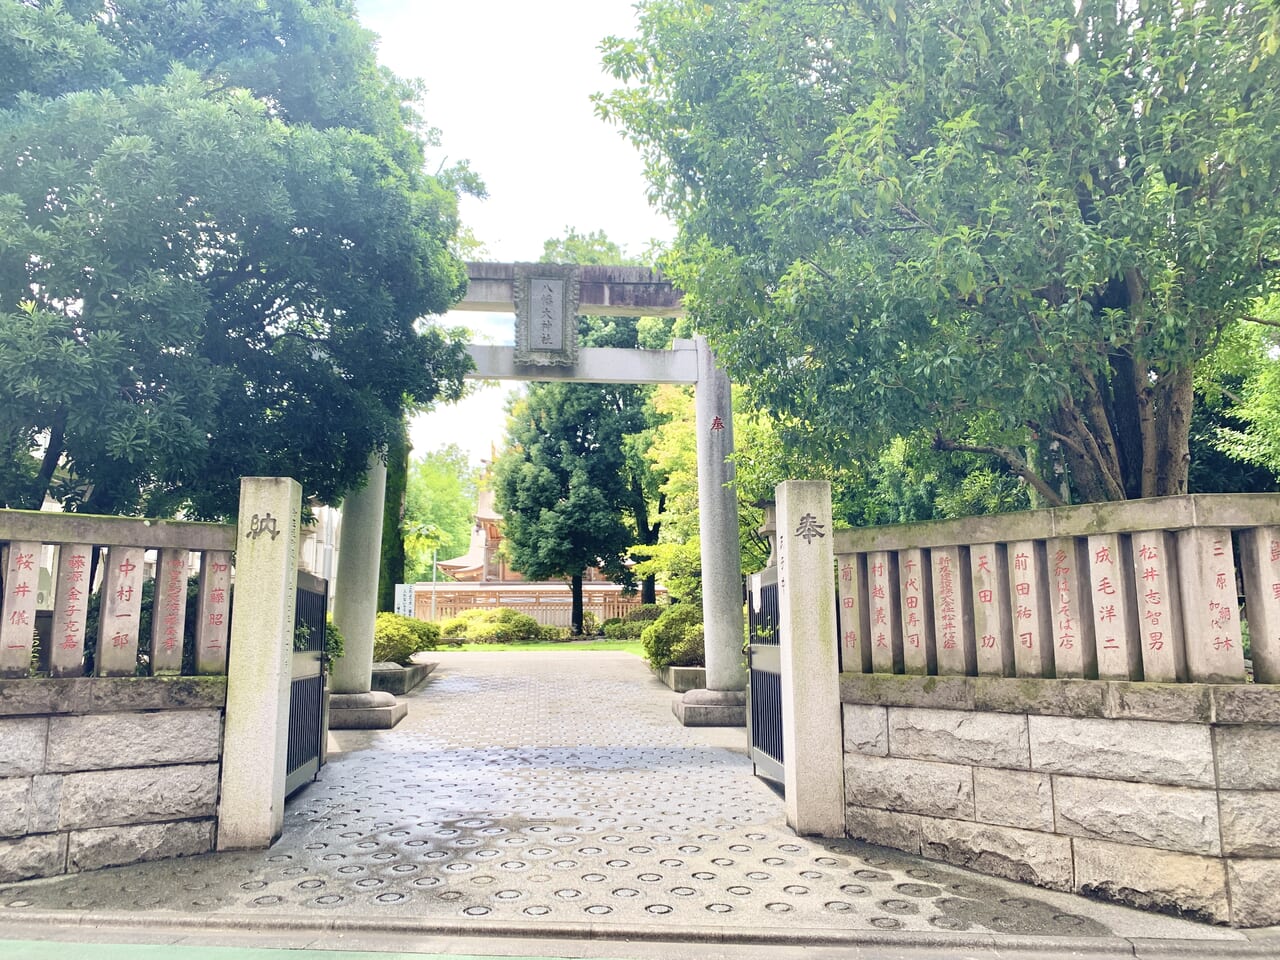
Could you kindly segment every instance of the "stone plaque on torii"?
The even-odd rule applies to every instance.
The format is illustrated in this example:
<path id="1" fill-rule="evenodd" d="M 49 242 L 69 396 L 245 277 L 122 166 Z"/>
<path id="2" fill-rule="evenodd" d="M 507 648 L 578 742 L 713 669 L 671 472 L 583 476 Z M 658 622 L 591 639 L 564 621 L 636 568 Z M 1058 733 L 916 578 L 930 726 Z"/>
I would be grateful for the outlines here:
<path id="1" fill-rule="evenodd" d="M 676 340 L 670 350 L 577 347 L 577 315 L 675 317 L 683 314 L 681 294 L 658 272 L 637 267 L 469 263 L 469 293 L 454 309 L 494 312 L 516 311 L 516 346 L 469 345 L 477 379 L 550 380 L 615 383 L 678 383 L 695 385 L 700 529 L 703 582 L 707 690 L 690 692 L 675 705 L 682 723 L 722 725 L 728 715 L 745 724 L 745 675 L 741 654 L 743 627 L 737 503 L 734 487 L 731 388 L 727 375 L 717 367 L 705 339 Z"/>

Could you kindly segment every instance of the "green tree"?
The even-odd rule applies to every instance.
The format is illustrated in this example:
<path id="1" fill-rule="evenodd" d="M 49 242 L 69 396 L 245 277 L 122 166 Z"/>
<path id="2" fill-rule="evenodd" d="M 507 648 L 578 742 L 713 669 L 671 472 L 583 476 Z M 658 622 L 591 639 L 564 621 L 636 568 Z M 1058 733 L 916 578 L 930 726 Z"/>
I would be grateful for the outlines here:
<path id="1" fill-rule="evenodd" d="M 622 519 L 623 504 L 630 492 L 624 481 L 626 464 L 620 438 L 644 426 L 639 408 L 626 404 L 627 386 L 584 389 L 578 384 L 548 383 L 531 388 L 527 396 L 513 402 L 507 430 L 507 449 L 497 462 L 495 480 L 498 507 L 504 518 L 504 545 L 509 551 L 512 566 L 532 580 L 568 577 L 572 587 L 572 623 L 574 634 L 582 634 L 582 578 L 588 567 L 598 567 L 613 581 L 629 585 L 632 577 L 624 561 L 634 538 Z"/>
<path id="2" fill-rule="evenodd" d="M 1280 98 L 1280 21 L 1272 6 L 1174 0 L 990 4 L 981 0 L 863 0 L 853 3 L 758 0 L 648 0 L 641 4 L 640 37 L 606 42 L 606 63 L 627 86 L 598 101 L 603 114 L 621 123 L 643 152 L 654 192 L 681 228 L 668 269 L 729 368 L 781 426 L 787 447 L 828 463 L 875 458 L 892 438 L 928 433 L 936 449 L 986 456 L 1030 484 L 1045 504 L 1061 502 L 1060 469 L 1077 499 L 1099 500 L 1181 493 L 1188 487 L 1194 363 L 1211 349 L 1219 332 L 1276 285 L 1280 223 Z"/>
<path id="3" fill-rule="evenodd" d="M 235 510 L 239 475 L 290 475 L 300 480 L 307 496 L 333 503 L 361 481 L 369 455 L 395 441 L 405 409 L 458 394 L 466 364 L 458 338 L 418 319 L 447 309 L 466 288 L 464 264 L 452 253 L 458 189 L 478 189 L 464 167 L 433 178 L 422 171 L 431 134 L 412 110 L 417 91 L 376 65 L 372 35 L 357 25 L 351 0 L 97 0 L 0 4 L 0 294 L 0 504 L 36 508 L 50 491 L 69 508 L 101 512 L 170 511 L 182 505 L 195 517 L 226 516 Z"/>
<path id="4" fill-rule="evenodd" d="M 479 471 L 471 463 L 466 452 L 456 445 L 449 444 L 410 460 L 403 518 L 406 555 L 406 582 L 432 580 L 432 552 L 436 551 L 439 559 L 450 559 L 465 554 L 468 550 L 479 485 Z"/>

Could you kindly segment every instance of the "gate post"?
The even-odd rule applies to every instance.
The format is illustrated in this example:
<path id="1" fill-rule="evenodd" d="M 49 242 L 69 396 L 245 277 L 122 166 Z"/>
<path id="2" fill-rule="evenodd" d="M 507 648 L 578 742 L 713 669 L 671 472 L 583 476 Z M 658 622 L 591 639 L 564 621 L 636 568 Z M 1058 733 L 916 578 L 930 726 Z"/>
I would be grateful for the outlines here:
<path id="1" fill-rule="evenodd" d="M 301 498 L 301 485 L 289 478 L 242 478 L 238 521 L 235 581 L 232 614 L 217 845 L 218 850 L 266 848 L 283 830 L 291 665 L 294 634 Z"/>
<path id="2" fill-rule="evenodd" d="M 800 835 L 844 837 L 844 783 L 836 617 L 835 566 L 832 530 L 831 485 L 825 481 L 787 481 L 777 487 L 777 522 L 781 688 L 786 821 Z"/>
<path id="3" fill-rule="evenodd" d="M 695 388 L 699 513 L 706 678 L 706 690 L 691 690 L 673 704 L 674 713 L 685 726 L 746 726 L 746 672 L 743 665 L 743 601 L 737 502 L 734 480 L 731 387 L 727 374 L 717 366 L 706 339 L 695 337 L 698 379 Z"/>
<path id="4" fill-rule="evenodd" d="M 370 458 L 365 486 L 347 496 L 342 503 L 341 533 L 333 607 L 333 619 L 345 642 L 345 654 L 335 662 L 332 676 L 329 721 L 329 729 L 385 729 L 395 726 L 407 713 L 407 705 L 388 692 L 371 690 L 371 680 L 387 467 L 376 451 Z"/>

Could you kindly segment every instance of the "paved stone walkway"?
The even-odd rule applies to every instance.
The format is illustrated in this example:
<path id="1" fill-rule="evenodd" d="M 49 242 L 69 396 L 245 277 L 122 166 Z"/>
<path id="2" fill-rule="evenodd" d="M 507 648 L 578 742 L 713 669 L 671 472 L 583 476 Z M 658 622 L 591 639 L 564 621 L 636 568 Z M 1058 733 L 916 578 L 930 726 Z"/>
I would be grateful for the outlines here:
<path id="1" fill-rule="evenodd" d="M 609 935 L 697 932 L 713 938 L 744 930 L 798 934 L 848 931 L 1243 940 L 1237 933 L 983 877 L 867 845 L 798 838 L 786 828 L 777 792 L 752 775 L 742 730 L 682 729 L 670 714 L 671 695 L 633 655 L 568 651 L 561 653 L 440 653 L 433 677 L 410 696 L 410 715 L 395 731 L 334 733 L 337 749 L 318 779 L 290 801 L 283 838 L 268 851 L 209 855 L 0 887 L 0 917 L 102 912 L 273 921 L 340 917 L 434 924 L 440 929 L 571 934 L 579 926 Z"/>

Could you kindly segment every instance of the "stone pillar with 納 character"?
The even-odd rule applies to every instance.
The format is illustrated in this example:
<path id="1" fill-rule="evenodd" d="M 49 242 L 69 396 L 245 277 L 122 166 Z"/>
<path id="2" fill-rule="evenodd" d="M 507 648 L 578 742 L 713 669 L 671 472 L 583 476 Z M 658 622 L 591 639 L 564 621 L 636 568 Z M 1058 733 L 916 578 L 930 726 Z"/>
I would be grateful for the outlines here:
<path id="1" fill-rule="evenodd" d="M 217 843 L 218 850 L 266 848 L 282 833 L 285 793 L 301 503 L 301 486 L 291 478 L 242 478 L 236 544 L 236 588 L 231 629 Z"/>
<path id="2" fill-rule="evenodd" d="M 1192 528 L 1176 532 L 1178 565 L 1183 617 L 1185 626 L 1187 674 L 1192 682 L 1221 683 L 1243 682 L 1245 671 L 1231 530 L 1224 528 Z"/>
<path id="3" fill-rule="evenodd" d="M 725 372 L 719 368 L 705 338 L 697 337 L 698 378 L 695 388 L 700 537 L 706 672 L 706 689 L 689 691 L 672 703 L 675 714 L 685 726 L 746 726 L 746 673 L 743 662 L 743 599 L 737 502 L 734 480 L 731 384 Z"/>

